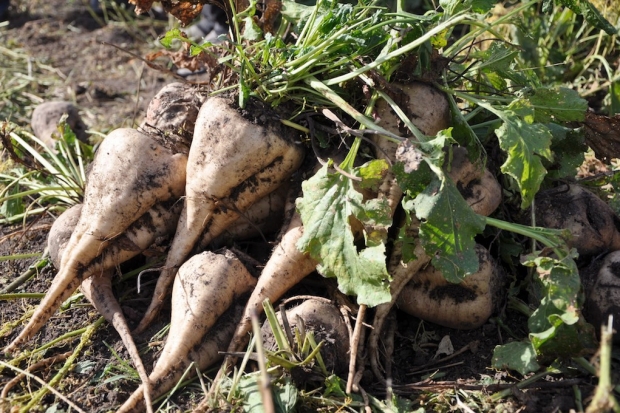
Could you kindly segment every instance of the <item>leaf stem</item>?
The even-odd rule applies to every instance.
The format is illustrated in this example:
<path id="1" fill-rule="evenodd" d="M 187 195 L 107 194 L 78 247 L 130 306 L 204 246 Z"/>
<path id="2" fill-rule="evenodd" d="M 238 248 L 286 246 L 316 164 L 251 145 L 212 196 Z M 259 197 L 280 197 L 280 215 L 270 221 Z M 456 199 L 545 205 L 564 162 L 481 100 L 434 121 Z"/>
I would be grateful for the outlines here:
<path id="1" fill-rule="evenodd" d="M 613 314 L 608 317 L 608 324 L 601 327 L 601 340 L 599 354 L 599 381 L 593 398 L 590 404 L 586 410 L 586 413 L 593 413 L 607 411 L 611 409 L 616 413 L 620 412 L 620 406 L 616 400 L 612 392 L 613 386 L 611 382 L 611 368 L 613 325 Z"/>
<path id="2" fill-rule="evenodd" d="M 28 299 L 42 299 L 45 295 L 45 293 L 9 293 L 5 294 L 0 294 L 0 300 L 7 300 Z"/>
<path id="3" fill-rule="evenodd" d="M 508 304 L 509 308 L 513 309 L 519 312 L 528 317 L 532 315 L 533 311 L 526 303 L 519 299 L 513 296 L 510 296 L 508 300 Z"/>
<path id="4" fill-rule="evenodd" d="M 40 253 L 26 253 L 22 254 L 17 254 L 1 257 L 0 258 L 0 262 L 6 261 L 17 260 L 25 259 L 30 258 L 40 257 L 43 255 Z"/>
<path id="5" fill-rule="evenodd" d="M 4 289 L 0 291 L 0 294 L 7 294 L 12 292 L 35 274 L 40 270 L 44 268 L 49 262 L 49 256 L 47 248 L 46 249 L 41 257 L 37 262 L 32 265 L 23 273 L 16 278 L 8 285 Z"/>
<path id="6" fill-rule="evenodd" d="M 452 26 L 456 25 L 468 17 L 467 13 L 455 16 L 443 23 L 438 25 L 414 41 L 391 52 L 378 58 L 374 61 L 358 69 L 346 74 L 325 81 L 325 85 L 329 86 L 347 81 L 353 79 L 361 74 L 373 69 L 375 69 L 384 63 L 394 58 L 409 52 L 415 49 L 431 39 L 431 38 Z"/>
<path id="7" fill-rule="evenodd" d="M 539 227 L 531 227 L 515 223 L 511 223 L 491 217 L 482 217 L 486 222 L 486 224 L 502 230 L 506 230 L 512 232 L 534 239 L 547 247 L 552 248 L 560 259 L 567 256 L 567 252 L 561 248 L 563 244 L 562 239 L 565 231 Z"/>
<path id="8" fill-rule="evenodd" d="M 537 373 L 527 379 L 523 380 L 515 385 L 516 388 L 521 389 L 549 375 L 558 373 L 558 371 L 554 369 L 547 369 L 547 370 Z M 508 388 L 501 391 L 495 393 L 489 398 L 493 401 L 496 402 L 500 400 L 513 394 L 513 388 Z"/>
<path id="9" fill-rule="evenodd" d="M 99 326 L 100 326 L 104 323 L 105 319 L 104 317 L 100 317 L 99 319 L 85 329 L 82 334 L 80 342 L 74 350 L 72 355 L 68 358 L 63 366 L 53 378 L 49 382 L 49 386 L 44 387 L 34 394 L 30 402 L 20 410 L 20 413 L 25 413 L 31 410 L 35 406 L 37 406 L 42 398 L 56 385 L 63 379 L 73 366 L 75 361 L 85 346 L 89 344 L 92 336 Z"/>
<path id="10" fill-rule="evenodd" d="M 367 116 L 363 115 L 325 84 L 313 76 L 310 76 L 303 81 L 337 106 L 362 125 L 363 125 L 369 129 L 377 131 L 383 134 L 387 137 L 393 139 L 395 135 L 371 121 Z"/>

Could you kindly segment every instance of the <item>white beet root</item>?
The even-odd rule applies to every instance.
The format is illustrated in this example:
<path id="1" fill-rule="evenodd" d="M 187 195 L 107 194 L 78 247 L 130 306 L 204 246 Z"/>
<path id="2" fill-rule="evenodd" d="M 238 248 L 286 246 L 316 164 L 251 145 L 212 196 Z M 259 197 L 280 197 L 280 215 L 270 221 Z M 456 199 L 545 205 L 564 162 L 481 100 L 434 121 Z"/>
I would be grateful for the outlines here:
<path id="1" fill-rule="evenodd" d="M 282 186 L 259 200 L 251 206 L 242 214 L 229 209 L 226 213 L 231 214 L 236 217 L 222 233 L 214 238 L 207 234 L 207 238 L 200 241 L 199 250 L 206 250 L 211 243 L 212 248 L 218 248 L 218 246 L 246 240 L 253 238 L 276 233 L 281 229 L 284 212 L 284 208 L 289 190 L 289 185 L 285 182 Z"/>
<path id="2" fill-rule="evenodd" d="M 81 278 L 81 291 L 95 308 L 118 332 L 144 384 L 147 404 L 149 412 L 152 401 L 150 397 L 151 388 L 146 371 L 143 364 L 120 305 L 113 293 L 112 286 L 112 278 L 116 267 L 150 247 L 159 237 L 167 237 L 173 233 L 180 213 L 181 203 L 164 203 L 155 205 L 145 214 L 137 220 L 120 236 L 115 238 L 102 253 L 83 270 L 82 274 L 71 282 L 66 294 L 61 295 L 60 300 L 65 301 L 67 294 L 71 294 Z M 82 206 L 78 204 L 64 212 L 54 223 L 48 237 L 50 256 L 54 265 L 58 264 L 70 237 L 78 221 Z"/>
<path id="3" fill-rule="evenodd" d="M 348 370 L 350 345 L 349 334 L 341 312 L 336 305 L 322 300 L 309 298 L 294 308 L 286 309 L 285 313 L 292 332 L 296 329 L 307 332 L 312 332 L 317 343 L 324 341 L 321 350 L 321 356 L 326 366 L 327 370 L 336 374 L 343 374 Z M 274 351 L 278 350 L 273 333 L 268 322 L 264 322 L 261 330 L 264 346 L 266 350 Z M 282 313 L 278 310 L 276 314 L 279 324 L 283 327 Z M 303 329 L 298 325 L 303 321 Z"/>
<path id="4" fill-rule="evenodd" d="M 48 234 L 48 250 L 53 266 L 58 269 L 60 268 L 61 256 L 64 251 L 79 220 L 82 208 L 82 204 L 76 204 L 62 213 L 54 222 Z"/>
<path id="5" fill-rule="evenodd" d="M 446 166 L 447 172 L 450 177 L 455 183 L 459 191 L 473 211 L 484 216 L 489 216 L 500 206 L 502 199 L 502 189 L 499 183 L 493 174 L 487 169 L 480 164 L 474 164 L 469 160 L 467 149 L 463 147 L 453 147 L 450 165 Z"/>
<path id="6" fill-rule="evenodd" d="M 4 351 L 15 351 L 19 345 L 31 338 L 52 315 L 63 301 L 62 297 L 70 295 L 84 278 L 83 271 L 107 246 L 116 237 L 124 233 L 131 224 L 146 213 L 156 203 L 180 197 L 183 192 L 187 156 L 181 153 L 175 153 L 160 144 L 152 138 L 133 129 L 118 129 L 109 134 L 100 146 L 92 166 L 86 187 L 83 205 L 79 220 L 60 260 L 60 268 L 47 293 L 27 325 L 13 341 L 6 347 Z M 131 173 L 127 173 L 130 167 Z"/>
<path id="7" fill-rule="evenodd" d="M 610 206 L 594 194 L 581 186 L 570 184 L 540 192 L 536 198 L 536 225 L 549 228 L 562 229 L 568 229 L 572 237 L 568 242 L 569 246 L 576 248 L 581 257 L 589 257 L 613 251 L 620 250 L 620 220 Z"/>
<path id="8" fill-rule="evenodd" d="M 223 254 L 206 252 L 193 256 L 180 268 L 174 281 L 172 296 L 172 311 L 169 334 L 162 352 L 149 379 L 153 386 L 153 396 L 157 397 L 173 387 L 188 366 L 194 362 L 199 369 L 204 369 L 217 360 L 217 350 L 223 350 L 227 343 L 221 340 L 225 337 L 229 340 L 240 313 L 236 311 L 235 322 L 226 327 L 219 326 L 217 330 L 210 331 L 223 313 L 245 293 L 255 286 L 256 281 L 232 252 L 226 250 Z M 135 411 L 142 403 L 143 386 L 117 411 L 122 412 Z"/>
<path id="9" fill-rule="evenodd" d="M 479 257 L 480 267 L 478 272 L 469 275 L 459 284 L 454 284 L 447 282 L 441 273 L 430 265 L 418 272 L 408 284 L 402 290 L 396 302 L 397 307 L 402 311 L 419 318 L 447 327 L 457 329 L 472 329 L 483 325 L 498 307 L 501 301 L 501 287 L 503 283 L 502 278 L 492 257 L 484 247 L 476 244 L 476 251 Z"/>
<path id="10" fill-rule="evenodd" d="M 299 215 L 295 214 L 279 244 L 275 247 L 269 260 L 265 266 L 249 299 L 243 314 L 228 348 L 228 352 L 239 352 L 247 342 L 248 334 L 251 329 L 251 316 L 253 312 L 260 316 L 264 310 L 262 302 L 266 299 L 275 302 L 304 278 L 316 269 L 317 262 L 308 255 L 301 252 L 296 245 L 303 234 L 303 227 Z"/>
<path id="11" fill-rule="evenodd" d="M 214 97 L 207 100 L 199 112 L 187 166 L 188 179 L 185 190 L 186 195 L 184 207 L 164 268 L 158 280 L 153 300 L 136 331 L 143 331 L 158 313 L 174 276 L 204 232 L 202 243 L 209 243 L 238 218 L 238 214 L 228 214 L 228 210 L 244 213 L 253 204 L 282 185 L 300 166 L 304 156 L 304 148 L 296 142 L 292 129 L 273 122 L 261 127 L 246 119 L 224 98 Z"/>
<path id="12" fill-rule="evenodd" d="M 145 117 L 139 129 L 149 132 L 162 132 L 183 144 L 189 148 L 199 110 L 202 104 L 206 99 L 207 92 L 199 87 L 188 83 L 173 82 L 163 87 L 151 100 L 148 105 Z"/>

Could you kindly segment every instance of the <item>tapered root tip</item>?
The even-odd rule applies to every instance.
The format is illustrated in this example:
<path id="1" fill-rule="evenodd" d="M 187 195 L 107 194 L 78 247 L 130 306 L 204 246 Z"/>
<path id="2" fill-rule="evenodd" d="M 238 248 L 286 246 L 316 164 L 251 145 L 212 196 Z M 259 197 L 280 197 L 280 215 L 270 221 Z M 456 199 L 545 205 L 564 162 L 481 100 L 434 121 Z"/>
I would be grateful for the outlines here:
<path id="1" fill-rule="evenodd" d="M 158 314 L 162 306 L 163 302 L 158 302 L 158 303 L 149 307 L 146 312 L 139 324 L 132 332 L 132 335 L 139 334 L 143 333 L 149 326 Z"/>
<path id="2" fill-rule="evenodd" d="M 2 353 L 5 354 L 11 354 L 15 352 L 16 352 L 16 348 L 18 344 L 19 343 L 12 342 L 4 348 L 2 349 Z"/>
<path id="3" fill-rule="evenodd" d="M 2 348 L 2 353 L 7 353 L 14 354 L 18 352 L 20 346 L 30 339 L 31 335 L 26 332 L 27 325 L 23 331 L 11 342 L 3 349 Z"/>

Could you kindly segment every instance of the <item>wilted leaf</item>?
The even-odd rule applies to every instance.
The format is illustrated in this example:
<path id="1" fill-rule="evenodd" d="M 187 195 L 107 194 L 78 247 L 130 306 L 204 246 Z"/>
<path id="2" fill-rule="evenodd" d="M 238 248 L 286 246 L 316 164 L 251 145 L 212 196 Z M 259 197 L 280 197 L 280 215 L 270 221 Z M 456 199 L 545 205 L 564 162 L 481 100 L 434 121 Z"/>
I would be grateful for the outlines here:
<path id="1" fill-rule="evenodd" d="M 445 335 L 441 340 L 438 346 L 438 348 L 435 354 L 434 358 L 436 358 L 443 354 L 448 356 L 453 354 L 454 352 L 454 348 L 449 335 Z"/>
<path id="2" fill-rule="evenodd" d="M 183 1 L 169 0 L 160 0 L 162 6 L 165 11 L 179 20 L 183 26 L 190 24 L 193 21 L 199 16 L 202 10 L 203 4 L 193 2 L 188 0 Z M 148 9 L 141 8 L 141 12 L 136 6 L 136 13 L 144 12 L 150 10 L 150 4 Z M 151 0 L 146 1 L 138 0 L 142 3 L 152 3 Z M 222 4 L 226 4 L 223 1 Z"/>
<path id="3" fill-rule="evenodd" d="M 423 153 L 408 139 L 399 144 L 397 148 L 395 155 L 396 161 L 402 163 L 404 172 L 408 174 L 412 173 L 418 170 L 420 166 L 424 159 Z"/>
<path id="4" fill-rule="evenodd" d="M 130 0 L 131 4 L 135 5 L 135 10 L 137 14 L 145 13 L 149 11 L 151 8 L 154 1 L 155 0 Z"/>
<path id="5" fill-rule="evenodd" d="M 263 33 L 259 26 L 257 25 L 252 16 L 248 16 L 243 20 L 244 26 L 242 37 L 247 40 L 252 41 L 257 41 L 263 39 Z"/>

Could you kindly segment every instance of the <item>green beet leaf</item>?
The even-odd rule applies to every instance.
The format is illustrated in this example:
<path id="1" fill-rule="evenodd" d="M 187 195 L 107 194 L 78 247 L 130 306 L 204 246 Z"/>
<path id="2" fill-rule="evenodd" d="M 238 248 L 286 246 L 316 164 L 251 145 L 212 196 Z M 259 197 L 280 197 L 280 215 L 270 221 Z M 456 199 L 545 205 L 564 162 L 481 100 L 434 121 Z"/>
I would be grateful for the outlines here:
<path id="1" fill-rule="evenodd" d="M 361 194 L 355 190 L 351 179 L 338 173 L 330 173 L 327 164 L 313 176 L 302 184 L 303 197 L 297 200 L 297 205 L 304 227 L 304 233 L 297 245 L 300 250 L 307 253 L 319 262 L 318 271 L 326 277 L 337 277 L 340 291 L 349 295 L 356 295 L 358 302 L 372 307 L 390 301 L 391 297 L 389 289 L 390 276 L 387 271 L 384 238 L 374 232 L 384 230 L 391 225 L 390 208 L 385 200 L 373 200 L 365 203 Z M 356 245 L 350 223 L 352 219 L 357 219 L 367 228 L 373 228 L 365 232 L 366 246 L 359 251 Z"/>
<path id="2" fill-rule="evenodd" d="M 414 213 L 421 221 L 419 236 L 425 250 L 432 258 L 432 263 L 449 282 L 459 283 L 469 274 L 475 273 L 479 267 L 478 257 L 475 251 L 474 237 L 485 229 L 485 220 L 473 212 L 452 181 L 442 171 L 445 155 L 444 148 L 455 142 L 452 136 L 452 129 L 440 131 L 434 139 L 414 145 L 405 141 L 398 147 L 394 171 L 398 182 L 406 195 L 402 205 L 407 213 Z M 402 230 L 397 241 L 403 243 L 404 261 L 414 259 L 413 250 L 415 242 Z"/>
<path id="3" fill-rule="evenodd" d="M 556 87 L 540 87 L 535 90 L 534 95 L 528 98 L 535 110 L 535 117 L 536 121 L 541 123 L 556 122 L 579 122 L 585 120 L 585 114 L 588 108 L 588 104 L 586 100 L 580 97 L 577 91 L 571 89 Z"/>
<path id="4" fill-rule="evenodd" d="M 516 47 L 495 41 L 487 50 L 481 51 L 474 54 L 474 56 L 480 59 L 480 63 L 475 66 L 476 70 L 481 70 L 487 72 L 502 71 L 509 70 L 512 63 L 518 55 L 519 53 Z"/>
<path id="5" fill-rule="evenodd" d="M 553 123 L 546 124 L 553 136 L 551 149 L 554 154 L 554 163 L 548 168 L 550 178 L 560 179 L 568 177 L 574 177 L 579 166 L 583 164 L 587 150 L 587 146 L 582 132 L 578 129 L 573 129 Z"/>
<path id="6" fill-rule="evenodd" d="M 244 375 L 239 382 L 238 389 L 242 398 L 242 408 L 245 413 L 261 413 L 265 412 L 258 375 Z M 274 408 L 277 413 L 287 413 L 296 411 L 296 405 L 299 397 L 297 388 L 289 379 L 285 379 L 282 383 L 272 383 L 271 390 L 273 396 Z"/>
<path id="7" fill-rule="evenodd" d="M 537 270 L 536 281 L 541 285 L 544 296 L 538 309 L 533 313 L 528 322 L 529 329 L 533 333 L 541 333 L 556 325 L 558 315 L 563 323 L 574 324 L 578 319 L 577 311 L 581 304 L 581 287 L 578 269 L 574 261 L 575 255 L 569 254 L 560 259 L 551 257 L 541 256 L 536 254 L 527 257 L 523 264 L 527 266 L 535 266 Z"/>
<path id="8" fill-rule="evenodd" d="M 577 255 L 574 250 L 560 258 L 543 256 L 541 252 L 527 256 L 524 265 L 537 267 L 536 281 L 540 286 L 540 290 L 543 295 L 539 306 L 532 314 L 528 321 L 531 343 L 537 354 L 539 360 L 550 362 L 559 357 L 573 357 L 580 356 L 584 352 L 596 347 L 593 329 L 590 325 L 584 322 L 580 314 L 580 309 L 583 299 L 578 269 L 574 260 Z"/>
<path id="9" fill-rule="evenodd" d="M 512 111 L 503 111 L 498 113 L 504 124 L 495 131 L 501 147 L 507 154 L 507 159 L 501 167 L 502 172 L 511 176 L 517 183 L 522 196 L 521 208 L 529 207 L 547 172 L 540 158 L 545 158 L 550 161 L 554 158 L 550 149 L 552 136 L 548 128 L 541 124 L 530 124 L 520 118 Z"/>
<path id="10" fill-rule="evenodd" d="M 512 342 L 504 345 L 498 346 L 494 350 L 492 362 L 493 368 L 500 369 L 509 369 L 517 371 L 523 375 L 539 370 L 540 366 L 536 359 L 536 352 L 531 343 L 527 342 Z"/>
<path id="11" fill-rule="evenodd" d="M 406 264 L 418 258 L 415 253 L 415 251 L 417 244 L 417 237 L 411 235 L 408 229 L 411 225 L 412 222 L 411 211 L 414 211 L 414 207 L 413 200 L 405 198 L 403 205 L 405 216 L 404 223 L 399 230 L 399 232 L 395 244 L 400 244 L 401 254 L 401 261 Z"/>
<path id="12" fill-rule="evenodd" d="M 459 283 L 468 275 L 478 271 L 479 265 L 478 257 L 475 251 L 475 236 L 483 231 L 485 227 L 485 220 L 474 212 L 466 202 L 452 181 L 447 177 L 442 180 L 437 178 L 421 193 L 413 201 L 416 215 L 422 221 L 419 234 L 425 251 L 431 256 L 433 266 L 441 271 L 445 279 L 453 283 Z"/>
<path id="13" fill-rule="evenodd" d="M 455 143 L 451 135 L 453 130 L 449 129 L 444 131 L 440 131 L 435 138 L 425 142 L 414 143 L 409 140 L 402 142 L 397 149 L 393 171 L 397 179 L 399 185 L 405 194 L 412 198 L 416 196 L 428 186 L 435 175 L 440 172 L 444 162 L 445 155 L 443 148 L 449 143 Z"/>
<path id="14" fill-rule="evenodd" d="M 555 326 L 542 333 L 530 333 L 530 340 L 537 353 L 537 360 L 542 363 L 548 364 L 559 358 L 567 358 L 583 356 L 587 354 L 591 354 L 596 351 L 598 344 L 593 326 L 585 322 L 582 316 L 575 323 L 571 324 L 564 323 L 558 315 L 551 319 L 555 319 Z"/>

